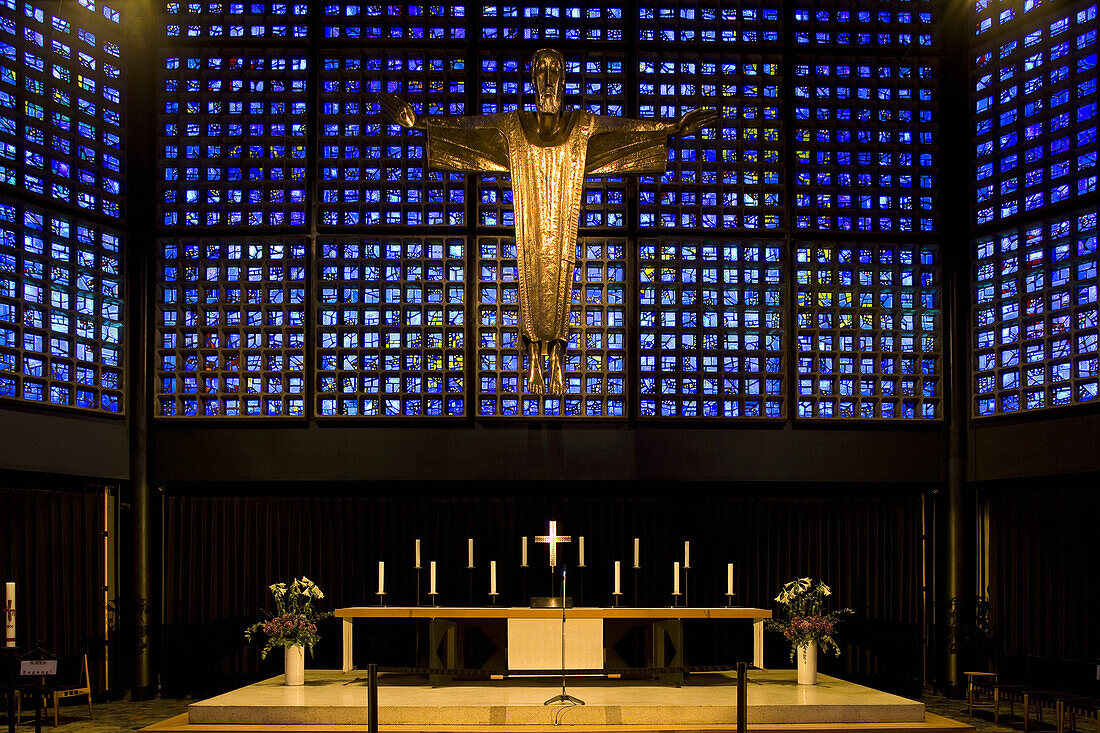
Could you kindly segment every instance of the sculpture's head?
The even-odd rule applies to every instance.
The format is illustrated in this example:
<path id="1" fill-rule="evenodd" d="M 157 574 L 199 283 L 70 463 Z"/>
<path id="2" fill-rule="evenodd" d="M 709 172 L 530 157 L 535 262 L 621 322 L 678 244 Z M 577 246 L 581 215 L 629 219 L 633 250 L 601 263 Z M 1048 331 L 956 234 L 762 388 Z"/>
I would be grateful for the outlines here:
<path id="1" fill-rule="evenodd" d="M 552 49 L 541 49 L 535 52 L 532 62 L 533 81 L 537 95 L 537 108 L 540 113 L 558 114 L 563 107 L 565 62 L 561 53 Z"/>

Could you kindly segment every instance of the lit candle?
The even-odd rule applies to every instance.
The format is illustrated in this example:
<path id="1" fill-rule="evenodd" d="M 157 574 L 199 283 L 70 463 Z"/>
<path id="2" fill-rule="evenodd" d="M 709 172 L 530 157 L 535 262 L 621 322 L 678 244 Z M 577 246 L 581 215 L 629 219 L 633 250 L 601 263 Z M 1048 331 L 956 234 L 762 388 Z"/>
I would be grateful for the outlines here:
<path id="1" fill-rule="evenodd" d="M 674 594 L 679 594 L 680 590 L 679 582 L 680 568 L 680 564 L 677 560 L 674 564 L 673 593 Z"/>
<path id="2" fill-rule="evenodd" d="M 436 561 L 431 561 L 429 565 L 430 565 L 430 571 L 429 594 L 433 595 L 437 593 L 436 588 Z"/>
<path id="3" fill-rule="evenodd" d="M 16 617 L 15 594 L 15 582 L 6 582 L 5 587 L 5 603 L 4 607 L 5 617 L 5 647 L 15 647 L 16 643 Z"/>
<path id="4" fill-rule="evenodd" d="M 683 566 L 685 570 L 690 568 L 690 542 L 685 540 L 684 545 L 684 562 Z"/>
<path id="5" fill-rule="evenodd" d="M 490 563 L 490 595 L 497 595 L 497 584 L 496 565 L 496 561 L 492 560 Z"/>
<path id="6" fill-rule="evenodd" d="M 421 541 L 418 537 L 415 541 L 415 550 L 414 554 L 415 558 L 414 565 L 414 569 L 421 569 Z"/>
<path id="7" fill-rule="evenodd" d="M 634 561 L 633 566 L 635 569 L 640 568 L 640 538 L 634 538 Z"/>
<path id="8" fill-rule="evenodd" d="M 521 567 L 528 567 L 528 540 L 527 536 L 522 536 L 521 541 Z"/>
<path id="9" fill-rule="evenodd" d="M 378 594 L 384 594 L 384 561 L 378 561 Z"/>
<path id="10" fill-rule="evenodd" d="M 471 570 L 474 566 L 474 542 L 473 538 L 468 538 L 468 563 L 467 568 Z"/>
<path id="11" fill-rule="evenodd" d="M 582 567 L 585 565 L 585 540 L 584 536 L 579 536 L 579 560 L 578 565 Z"/>
<path id="12" fill-rule="evenodd" d="M 621 566 L 620 561 L 616 560 L 614 563 L 614 594 L 621 594 L 620 574 Z"/>
<path id="13" fill-rule="evenodd" d="M 734 563 L 727 563 L 727 595 L 732 596 L 734 591 L 733 592 L 734 582 Z"/>

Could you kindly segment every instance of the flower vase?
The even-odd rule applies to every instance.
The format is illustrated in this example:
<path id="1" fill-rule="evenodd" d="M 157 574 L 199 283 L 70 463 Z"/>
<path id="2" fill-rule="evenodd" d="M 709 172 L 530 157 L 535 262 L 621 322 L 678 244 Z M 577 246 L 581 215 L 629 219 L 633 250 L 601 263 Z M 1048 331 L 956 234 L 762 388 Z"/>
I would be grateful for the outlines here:
<path id="1" fill-rule="evenodd" d="M 817 646 L 816 642 L 812 641 L 803 645 L 799 645 L 796 650 L 797 664 L 797 672 L 798 684 L 803 685 L 812 685 L 817 684 Z"/>
<path id="2" fill-rule="evenodd" d="M 304 646 L 298 645 L 284 647 L 285 675 L 285 686 L 300 686 L 304 684 L 304 673 L 305 651 Z"/>

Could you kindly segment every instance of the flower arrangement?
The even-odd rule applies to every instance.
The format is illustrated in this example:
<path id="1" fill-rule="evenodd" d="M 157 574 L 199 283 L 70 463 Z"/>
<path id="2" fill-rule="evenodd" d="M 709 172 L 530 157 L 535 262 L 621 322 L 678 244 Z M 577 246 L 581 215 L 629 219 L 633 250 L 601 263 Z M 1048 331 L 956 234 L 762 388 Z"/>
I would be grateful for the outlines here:
<path id="1" fill-rule="evenodd" d="M 767 621 L 767 627 L 784 635 L 791 644 L 790 660 L 794 660 L 798 648 L 814 641 L 824 651 L 839 655 L 840 651 L 834 637 L 836 623 L 853 612 L 846 608 L 828 613 L 824 612 L 825 600 L 831 593 L 831 589 L 821 581 L 814 582 L 810 577 L 793 580 L 785 584 L 775 600 L 782 604 L 785 618 Z"/>
<path id="2" fill-rule="evenodd" d="M 276 603 L 276 614 L 249 627 L 244 634 L 249 642 L 262 631 L 268 637 L 261 653 L 263 660 L 275 646 L 291 647 L 303 646 L 312 653 L 312 648 L 320 639 L 317 633 L 317 621 L 333 616 L 333 612 L 320 612 L 314 606 L 314 601 L 324 599 L 324 594 L 314 582 L 304 576 L 299 579 L 293 579 L 291 583 L 276 583 L 269 586 Z"/>

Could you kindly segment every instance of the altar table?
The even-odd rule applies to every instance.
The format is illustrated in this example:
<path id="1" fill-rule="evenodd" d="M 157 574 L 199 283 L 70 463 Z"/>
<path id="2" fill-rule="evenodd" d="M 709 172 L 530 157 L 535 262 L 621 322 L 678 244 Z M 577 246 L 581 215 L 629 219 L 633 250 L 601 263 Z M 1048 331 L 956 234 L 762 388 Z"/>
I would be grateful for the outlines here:
<path id="1" fill-rule="evenodd" d="M 336 609 L 335 616 L 342 619 L 343 651 L 343 672 L 353 670 L 353 619 L 425 619 L 430 622 L 429 663 L 430 667 L 453 669 L 461 656 L 458 651 L 457 622 L 463 620 L 475 621 L 532 619 L 559 620 L 563 617 L 561 608 L 495 607 L 396 607 L 374 606 Z M 738 607 L 697 608 L 691 607 L 627 608 L 613 607 L 580 607 L 565 609 L 565 620 L 587 620 L 653 622 L 654 640 L 650 662 L 653 667 L 679 667 L 684 665 L 682 621 L 686 620 L 707 619 L 738 619 L 751 620 L 753 625 L 753 665 L 763 669 L 763 643 L 764 621 L 773 617 L 770 609 Z M 683 675 L 663 675 L 678 686 Z M 432 675 L 433 685 L 446 680 L 442 675 Z M 547 667 L 547 673 L 561 667 Z"/>

